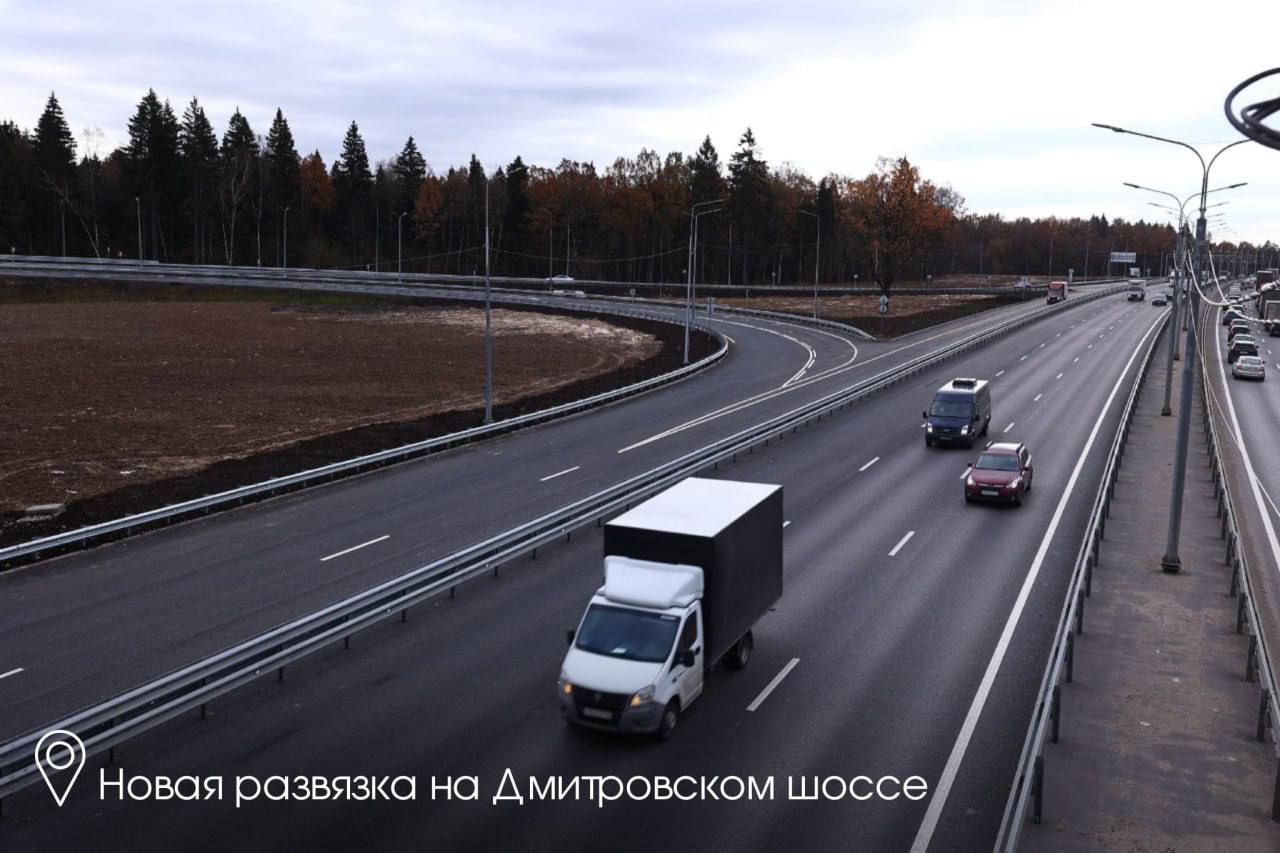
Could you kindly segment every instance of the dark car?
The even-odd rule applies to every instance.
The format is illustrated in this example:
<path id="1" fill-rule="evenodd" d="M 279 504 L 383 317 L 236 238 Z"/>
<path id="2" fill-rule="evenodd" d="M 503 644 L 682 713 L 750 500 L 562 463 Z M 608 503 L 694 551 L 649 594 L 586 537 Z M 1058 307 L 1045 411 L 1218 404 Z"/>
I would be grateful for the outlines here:
<path id="1" fill-rule="evenodd" d="M 1256 341 L 1252 338 L 1244 335 L 1240 335 L 1230 344 L 1227 357 L 1229 363 L 1233 363 L 1242 355 L 1247 355 L 1258 356 L 1258 351 Z"/>
<path id="2" fill-rule="evenodd" d="M 1224 326 L 1228 326 L 1234 320 L 1239 320 L 1244 319 L 1242 313 L 1236 309 L 1232 308 L 1224 312 L 1221 323 Z"/>
<path id="3" fill-rule="evenodd" d="M 1169 303 L 1166 295 L 1162 293 L 1158 293 L 1151 299 L 1151 305 L 1161 307 L 1165 306 Z"/>
<path id="4" fill-rule="evenodd" d="M 981 500 L 1005 502 L 1021 505 L 1025 495 L 1032 489 L 1033 467 L 1031 456 L 1024 443 L 999 442 L 990 444 L 980 455 L 967 474 L 964 481 L 964 493 L 966 502 Z"/>
<path id="5" fill-rule="evenodd" d="M 1251 335 L 1251 329 L 1250 324 L 1244 321 L 1233 321 L 1228 328 L 1228 334 L 1227 339 L 1229 344 L 1240 334 Z"/>

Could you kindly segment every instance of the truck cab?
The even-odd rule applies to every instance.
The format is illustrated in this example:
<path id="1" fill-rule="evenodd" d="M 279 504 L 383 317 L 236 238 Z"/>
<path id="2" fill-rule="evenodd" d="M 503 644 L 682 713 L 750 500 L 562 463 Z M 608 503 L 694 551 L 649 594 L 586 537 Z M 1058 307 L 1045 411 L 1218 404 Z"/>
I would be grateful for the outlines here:
<path id="1" fill-rule="evenodd" d="M 1057 302 L 1067 300 L 1069 284 L 1065 281 L 1051 281 L 1047 287 L 1046 304 L 1052 304 Z"/>
<path id="2" fill-rule="evenodd" d="M 605 583 L 593 596 L 577 628 L 570 637 L 571 646 L 563 662 L 560 680 L 561 709 L 566 718 L 581 725 L 635 733 L 660 732 L 668 738 L 676 720 L 663 720 L 667 707 L 686 708 L 703 692 L 705 667 L 701 601 L 704 590 L 703 572 L 699 567 L 663 564 L 621 557 L 605 558 Z"/>
<path id="3" fill-rule="evenodd" d="M 1146 286 L 1144 281 L 1140 279 L 1130 279 L 1128 283 L 1127 291 L 1127 301 L 1145 301 Z"/>

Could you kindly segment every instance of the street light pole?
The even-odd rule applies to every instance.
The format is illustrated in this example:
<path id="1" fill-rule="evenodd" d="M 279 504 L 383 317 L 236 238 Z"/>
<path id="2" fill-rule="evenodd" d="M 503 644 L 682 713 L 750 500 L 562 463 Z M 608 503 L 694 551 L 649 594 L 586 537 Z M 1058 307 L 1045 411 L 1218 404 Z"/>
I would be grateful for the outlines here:
<path id="1" fill-rule="evenodd" d="M 1189 150 L 1196 155 L 1202 170 L 1199 215 L 1197 220 L 1195 249 L 1193 263 L 1195 272 L 1188 307 L 1189 330 L 1186 343 L 1186 353 L 1183 365 L 1178 426 L 1166 551 L 1160 560 L 1164 572 L 1175 573 L 1180 570 L 1181 562 L 1178 552 L 1180 536 L 1180 526 L 1186 471 L 1186 460 L 1189 437 L 1196 351 L 1196 325 L 1199 321 L 1197 314 L 1199 306 L 1199 284 L 1203 276 L 1202 266 L 1204 251 L 1208 181 L 1211 168 L 1221 154 L 1230 148 L 1252 140 L 1245 139 L 1223 146 L 1207 163 L 1195 147 L 1180 141 L 1096 123 L 1098 127 L 1180 146 Z"/>
<path id="2" fill-rule="evenodd" d="M 288 215 L 290 210 L 290 206 L 285 206 L 283 210 L 283 250 L 282 254 L 283 268 L 283 277 L 287 279 L 288 269 L 287 238 L 288 236 Z"/>
<path id="3" fill-rule="evenodd" d="M 490 253 L 489 194 L 490 177 L 486 173 L 485 182 L 485 314 L 484 337 L 484 424 L 492 423 L 492 371 L 491 287 Z M 523 165 L 507 172 L 508 176 L 525 169 Z"/>
<path id="4" fill-rule="evenodd" d="M 818 287 L 819 275 L 821 222 L 819 214 L 803 210 L 799 210 L 801 214 L 812 217 L 816 220 L 817 232 L 814 278 L 814 319 L 819 319 L 819 294 Z"/>
<path id="5" fill-rule="evenodd" d="M 719 204 L 721 200 L 706 201 L 695 203 L 691 208 L 690 234 L 688 252 L 687 286 L 685 320 L 683 362 L 687 365 L 690 359 L 690 341 L 693 310 L 693 292 L 694 262 L 696 258 L 697 220 L 701 215 L 715 212 L 719 209 L 707 210 L 699 212 L 698 208 Z"/>
<path id="6" fill-rule="evenodd" d="M 398 282 L 402 284 L 402 239 L 401 235 L 402 227 L 402 221 L 407 212 L 400 213 L 397 219 L 397 268 Z"/>
<path id="7" fill-rule="evenodd" d="M 1175 208 L 1149 201 L 1149 205 L 1174 212 L 1178 214 L 1178 227 L 1175 264 L 1173 271 L 1174 294 L 1168 352 L 1166 360 L 1166 378 L 1162 416 L 1168 416 L 1172 414 L 1171 403 L 1173 362 L 1179 359 L 1178 349 L 1179 322 L 1182 300 L 1181 291 L 1182 287 L 1181 260 L 1184 256 L 1185 206 L 1196 194 L 1181 200 L 1174 194 L 1124 181 L 1125 186 L 1166 196 L 1179 206 Z M 1243 183 L 1209 190 L 1211 192 L 1243 186 Z"/>

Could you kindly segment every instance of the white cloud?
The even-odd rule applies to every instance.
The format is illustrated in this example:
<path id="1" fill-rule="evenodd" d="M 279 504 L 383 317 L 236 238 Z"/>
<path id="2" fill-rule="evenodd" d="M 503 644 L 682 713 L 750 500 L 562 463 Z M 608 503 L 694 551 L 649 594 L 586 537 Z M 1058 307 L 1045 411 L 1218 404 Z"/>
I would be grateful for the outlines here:
<path id="1" fill-rule="evenodd" d="M 864 173 L 879 155 L 909 155 L 934 179 L 952 184 L 976 210 L 1040 214 L 1094 211 L 1134 218 L 1154 213 L 1122 180 L 1190 192 L 1198 186 L 1197 167 L 1189 152 L 1088 127 L 1095 120 L 1209 144 L 1237 138 L 1222 114 L 1222 99 L 1231 86 L 1268 64 L 1255 34 L 1280 31 L 1280 4 L 1248 0 L 1148 2 L 970 0 L 966 3 L 809 0 L 784 4 L 742 2 L 558 3 L 445 0 L 367 4 L 320 2 L 181 4 L 156 0 L 91 4 L 49 0 L 38 4 L 0 3 L 6 25 L 0 32 L 0 115 L 31 126 L 51 89 L 57 91 L 74 130 L 99 125 L 109 146 L 124 141 L 126 119 L 149 86 L 180 109 L 197 94 L 219 126 L 238 105 L 261 132 L 278 105 L 290 120 L 300 148 L 334 156 L 349 120 L 357 119 L 375 158 L 391 157 L 412 133 L 437 169 L 464 162 L 473 150 L 489 165 L 521 156 L 547 166 L 565 157 L 605 164 L 643 148 L 691 152 L 708 132 L 726 158 L 750 124 L 770 161 L 790 160 L 813 175 Z M 1242 145 L 1215 168 L 1215 182 L 1251 181 L 1228 209 L 1237 231 L 1250 238 L 1275 238 L 1280 198 L 1280 154 Z"/>

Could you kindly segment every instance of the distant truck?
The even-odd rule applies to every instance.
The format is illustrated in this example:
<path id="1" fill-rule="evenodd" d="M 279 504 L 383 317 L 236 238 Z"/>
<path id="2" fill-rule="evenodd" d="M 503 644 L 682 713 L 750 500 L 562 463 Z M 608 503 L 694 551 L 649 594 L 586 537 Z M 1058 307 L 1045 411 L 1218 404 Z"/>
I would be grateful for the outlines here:
<path id="1" fill-rule="evenodd" d="M 1269 336 L 1280 336 L 1280 290 L 1272 287 L 1258 294 L 1258 312 L 1263 324 L 1264 329 Z"/>
<path id="2" fill-rule="evenodd" d="M 1051 304 L 1068 299 L 1069 285 L 1067 281 L 1053 281 L 1048 284 L 1046 303 Z"/>
<path id="3" fill-rule="evenodd" d="M 1145 296 L 1146 286 L 1144 281 L 1140 279 L 1130 279 L 1128 283 L 1127 292 L 1127 301 L 1145 301 Z"/>
<path id="4" fill-rule="evenodd" d="M 569 649 L 562 664 L 557 693 L 563 717 L 572 724 L 627 733 L 655 733 L 661 740 L 669 739 L 681 715 L 703 691 L 706 673 L 721 659 L 732 669 L 745 667 L 753 650 L 753 626 L 781 598 L 783 587 L 783 488 L 775 485 L 689 477 L 606 524 L 604 531 L 604 584 L 595 591 L 576 630 L 568 631 Z"/>
<path id="5" fill-rule="evenodd" d="M 1255 284 L 1260 291 L 1262 285 L 1275 282 L 1276 280 L 1276 270 L 1257 270 Z"/>

